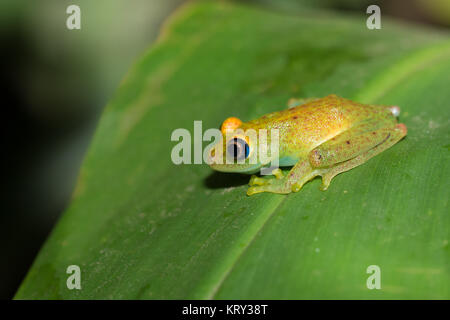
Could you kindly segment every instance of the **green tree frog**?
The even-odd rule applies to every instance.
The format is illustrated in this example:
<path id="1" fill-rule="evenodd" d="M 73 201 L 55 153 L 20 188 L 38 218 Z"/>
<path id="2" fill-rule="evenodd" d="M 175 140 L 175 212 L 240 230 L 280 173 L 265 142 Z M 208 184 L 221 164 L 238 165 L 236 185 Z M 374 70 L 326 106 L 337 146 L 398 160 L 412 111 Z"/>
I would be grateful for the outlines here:
<path id="1" fill-rule="evenodd" d="M 322 190 L 326 190 L 335 176 L 362 164 L 374 156 L 394 145 L 408 133 L 405 125 L 396 121 L 401 109 L 396 106 L 370 105 L 358 103 L 332 94 L 323 98 L 297 99 L 290 99 L 288 109 L 267 114 L 257 119 L 245 123 L 236 118 L 229 118 L 222 123 L 222 130 L 230 139 L 221 141 L 224 160 L 231 149 L 239 153 L 246 159 L 243 163 L 233 163 L 215 162 L 215 155 L 213 151 L 209 154 L 210 159 L 208 163 L 212 169 L 223 172 L 255 173 L 261 168 L 269 166 L 269 163 L 249 163 L 248 158 L 255 148 L 255 143 L 239 136 L 233 136 L 233 132 L 240 130 L 278 129 L 279 135 L 279 148 L 278 152 L 279 166 L 292 166 L 291 170 L 285 175 L 279 168 L 272 170 L 272 176 L 252 176 L 249 183 L 247 194 L 252 195 L 263 192 L 286 194 L 299 191 L 306 182 L 317 176 L 322 176 Z"/>

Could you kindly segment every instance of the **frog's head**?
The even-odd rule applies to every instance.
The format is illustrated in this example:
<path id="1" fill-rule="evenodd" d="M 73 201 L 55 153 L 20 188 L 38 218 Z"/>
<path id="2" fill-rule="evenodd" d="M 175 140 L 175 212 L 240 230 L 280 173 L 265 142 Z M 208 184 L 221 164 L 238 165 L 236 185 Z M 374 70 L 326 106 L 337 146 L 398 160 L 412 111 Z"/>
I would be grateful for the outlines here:
<path id="1" fill-rule="evenodd" d="M 250 134 L 242 129 L 242 121 L 237 118 L 232 117 L 225 120 L 221 126 L 222 140 L 212 147 L 208 152 L 209 156 L 208 163 L 212 169 L 222 172 L 231 172 L 251 174 L 256 172 L 266 164 L 261 164 L 258 154 L 258 136 L 255 134 Z"/>

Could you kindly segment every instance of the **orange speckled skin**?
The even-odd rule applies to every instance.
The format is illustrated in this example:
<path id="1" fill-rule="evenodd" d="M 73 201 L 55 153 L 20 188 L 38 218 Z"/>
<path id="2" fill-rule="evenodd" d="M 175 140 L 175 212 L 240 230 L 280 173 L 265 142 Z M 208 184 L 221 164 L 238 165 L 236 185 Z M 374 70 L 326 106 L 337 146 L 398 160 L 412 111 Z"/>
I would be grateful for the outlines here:
<path id="1" fill-rule="evenodd" d="M 399 112 L 398 107 L 367 105 L 359 103 L 333 95 L 322 98 L 300 101 L 297 106 L 288 109 L 267 114 L 257 119 L 240 124 L 238 128 L 243 130 L 252 129 L 279 129 L 279 153 L 280 165 L 295 165 L 287 176 L 283 176 L 279 170 L 274 172 L 277 179 L 253 177 L 250 181 L 249 195 L 261 192 L 288 193 L 299 191 L 302 185 L 307 181 L 318 175 L 322 176 L 323 189 L 327 188 L 332 178 L 339 173 L 350 169 L 363 163 L 375 155 L 390 147 L 406 135 L 406 125 L 398 124 L 395 114 Z M 247 162 L 243 164 L 211 164 L 212 168 L 219 171 L 232 172 L 251 173 L 268 164 L 251 165 Z M 228 141 L 224 141 L 224 158 L 226 155 L 226 146 Z"/>
<path id="2" fill-rule="evenodd" d="M 383 107 L 361 104 L 347 99 L 341 98 L 335 95 L 331 95 L 324 98 L 314 100 L 305 104 L 288 109 L 267 114 L 257 119 L 242 124 L 240 128 L 245 130 L 250 128 L 255 129 L 279 129 L 280 143 L 280 157 L 293 155 L 298 156 L 302 154 L 308 153 L 316 147 L 338 135 L 358 123 L 369 130 L 373 127 L 374 122 L 380 125 L 388 122 L 395 126 L 396 120 L 387 106 Z"/>

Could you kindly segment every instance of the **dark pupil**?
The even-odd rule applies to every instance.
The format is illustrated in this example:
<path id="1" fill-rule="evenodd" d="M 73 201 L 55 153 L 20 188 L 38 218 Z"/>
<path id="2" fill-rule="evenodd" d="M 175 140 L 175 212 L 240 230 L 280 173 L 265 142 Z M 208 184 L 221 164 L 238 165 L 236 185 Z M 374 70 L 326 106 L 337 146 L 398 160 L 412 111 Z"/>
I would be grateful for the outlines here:
<path id="1" fill-rule="evenodd" d="M 235 143 L 234 142 L 232 146 L 233 148 L 233 155 L 236 159 L 237 158 L 238 152 L 241 150 L 237 147 L 239 146 Z"/>
<path id="2" fill-rule="evenodd" d="M 249 148 L 247 143 L 243 140 L 238 138 L 235 138 L 229 142 L 227 149 L 229 155 L 236 160 L 241 160 L 248 157 L 249 153 Z"/>

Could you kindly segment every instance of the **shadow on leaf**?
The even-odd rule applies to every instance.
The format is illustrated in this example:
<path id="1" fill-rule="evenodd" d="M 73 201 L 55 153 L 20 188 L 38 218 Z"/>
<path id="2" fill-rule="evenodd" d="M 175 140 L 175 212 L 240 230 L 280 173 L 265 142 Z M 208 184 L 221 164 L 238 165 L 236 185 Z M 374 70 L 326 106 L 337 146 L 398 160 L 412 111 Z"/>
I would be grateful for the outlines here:
<path id="1" fill-rule="evenodd" d="M 230 173 L 224 173 L 213 171 L 208 177 L 204 179 L 204 184 L 207 188 L 212 189 L 216 189 L 241 186 L 248 184 L 250 177 L 249 175 L 238 174 Z"/>

